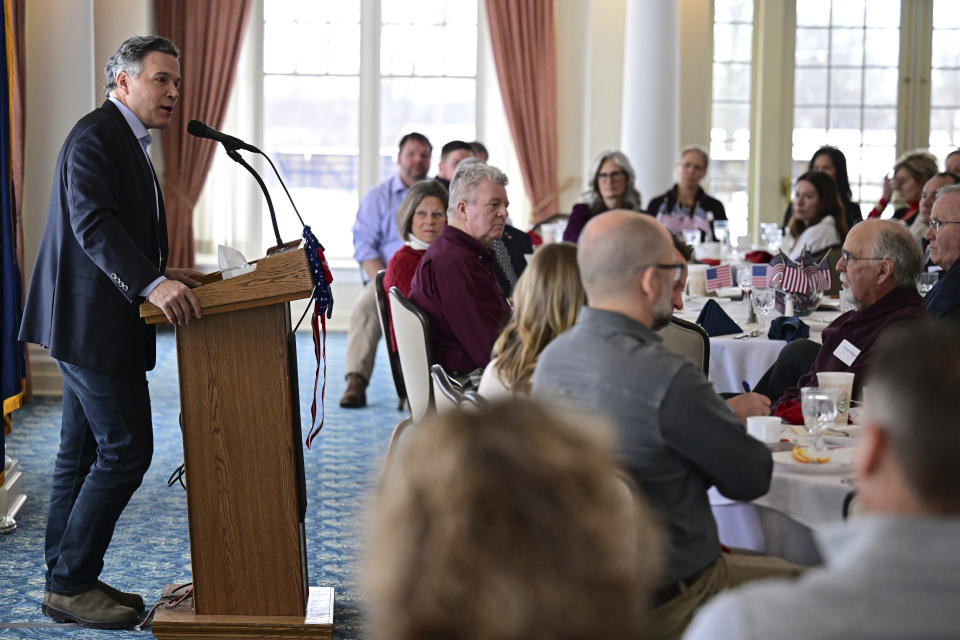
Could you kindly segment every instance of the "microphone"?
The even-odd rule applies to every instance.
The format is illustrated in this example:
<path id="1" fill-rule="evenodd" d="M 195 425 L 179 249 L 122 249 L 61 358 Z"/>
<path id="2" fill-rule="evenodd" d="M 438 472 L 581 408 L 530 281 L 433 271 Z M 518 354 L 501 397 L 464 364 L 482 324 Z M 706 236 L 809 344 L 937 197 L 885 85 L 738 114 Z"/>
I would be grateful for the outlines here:
<path id="1" fill-rule="evenodd" d="M 191 120 L 187 127 L 187 131 L 192 135 L 201 138 L 210 139 L 221 143 L 228 149 L 240 149 L 259 154 L 263 153 L 259 149 L 237 138 L 216 130 L 197 120 Z"/>

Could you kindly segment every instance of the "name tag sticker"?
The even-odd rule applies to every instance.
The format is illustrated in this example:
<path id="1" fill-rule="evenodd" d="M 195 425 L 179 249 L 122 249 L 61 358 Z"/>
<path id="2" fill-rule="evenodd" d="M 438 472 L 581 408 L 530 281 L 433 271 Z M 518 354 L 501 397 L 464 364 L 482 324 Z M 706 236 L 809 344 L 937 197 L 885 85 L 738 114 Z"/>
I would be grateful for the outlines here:
<path id="1" fill-rule="evenodd" d="M 847 340 L 845 338 L 833 353 L 833 355 L 843 362 L 846 366 L 851 366 L 852 364 L 861 352 L 861 350 L 857 348 Z"/>

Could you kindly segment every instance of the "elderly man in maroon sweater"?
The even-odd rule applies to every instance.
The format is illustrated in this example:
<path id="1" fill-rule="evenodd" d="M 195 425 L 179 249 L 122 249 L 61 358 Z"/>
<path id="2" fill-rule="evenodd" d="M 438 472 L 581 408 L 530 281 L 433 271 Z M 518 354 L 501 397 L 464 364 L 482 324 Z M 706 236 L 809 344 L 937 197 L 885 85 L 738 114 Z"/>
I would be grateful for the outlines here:
<path id="1" fill-rule="evenodd" d="M 918 245 L 906 228 L 899 222 L 887 220 L 867 220 L 855 226 L 848 234 L 837 266 L 844 286 L 842 296 L 848 296 L 857 308 L 838 317 L 822 332 L 822 345 L 809 371 L 774 404 L 774 413 L 795 423 L 803 422 L 798 400 L 801 386 L 817 386 L 817 373 L 823 371 L 853 372 L 855 376 L 853 396 L 860 397 L 863 379 L 876 339 L 889 326 L 903 321 L 923 318 L 928 315 L 915 286 L 923 266 L 923 257 Z"/>
<path id="2" fill-rule="evenodd" d="M 451 182 L 447 224 L 425 253 L 413 278 L 409 298 L 429 316 L 432 336 L 433 359 L 459 379 L 469 378 L 472 372 L 483 369 L 489 361 L 493 343 L 511 314 L 494 271 L 491 243 L 503 235 L 506 222 L 508 201 L 505 189 L 507 178 L 499 169 L 483 163 L 460 163 Z"/>

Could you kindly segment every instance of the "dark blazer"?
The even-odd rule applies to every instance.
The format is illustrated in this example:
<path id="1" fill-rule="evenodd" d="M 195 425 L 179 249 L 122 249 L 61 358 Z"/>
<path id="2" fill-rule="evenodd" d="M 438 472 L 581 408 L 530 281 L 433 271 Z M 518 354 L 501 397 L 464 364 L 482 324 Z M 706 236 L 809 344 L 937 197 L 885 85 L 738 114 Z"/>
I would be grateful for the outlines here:
<path id="1" fill-rule="evenodd" d="M 528 234 L 510 225 L 506 225 L 502 238 L 503 243 L 510 257 L 510 262 L 518 279 L 527 265 L 525 255 L 533 253 L 532 240 Z M 495 273 L 505 298 L 510 298 L 515 283 L 511 283 L 495 259 L 493 263 Z"/>
<path id="2" fill-rule="evenodd" d="M 931 317 L 938 318 L 947 318 L 960 321 L 960 260 L 957 260 L 950 269 L 943 273 L 937 283 L 925 296 L 923 303 Z"/>
<path id="3" fill-rule="evenodd" d="M 139 143 L 118 108 L 108 100 L 101 107 L 83 117 L 70 132 L 58 156 L 46 223 L 30 283 L 19 336 L 20 341 L 36 343 L 48 348 L 53 358 L 110 375 L 121 376 L 152 369 L 155 362 L 155 330 L 139 319 L 139 292 L 164 272 L 168 247 L 164 209 L 160 188 Z"/>

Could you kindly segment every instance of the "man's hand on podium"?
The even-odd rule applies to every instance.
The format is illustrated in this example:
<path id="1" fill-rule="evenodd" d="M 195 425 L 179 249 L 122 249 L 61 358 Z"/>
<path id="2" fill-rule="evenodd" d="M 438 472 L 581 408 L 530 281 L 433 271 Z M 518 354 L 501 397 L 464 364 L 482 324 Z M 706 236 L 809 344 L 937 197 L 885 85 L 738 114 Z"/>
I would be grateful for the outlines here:
<path id="1" fill-rule="evenodd" d="M 188 325 L 191 319 L 201 317 L 201 308 L 198 300 L 189 287 L 194 286 L 199 286 L 200 282 L 196 278 L 203 277 L 202 273 L 194 269 L 168 268 L 165 273 L 167 279 L 159 283 L 148 295 L 148 300 L 162 310 L 168 321 L 175 326 Z"/>

